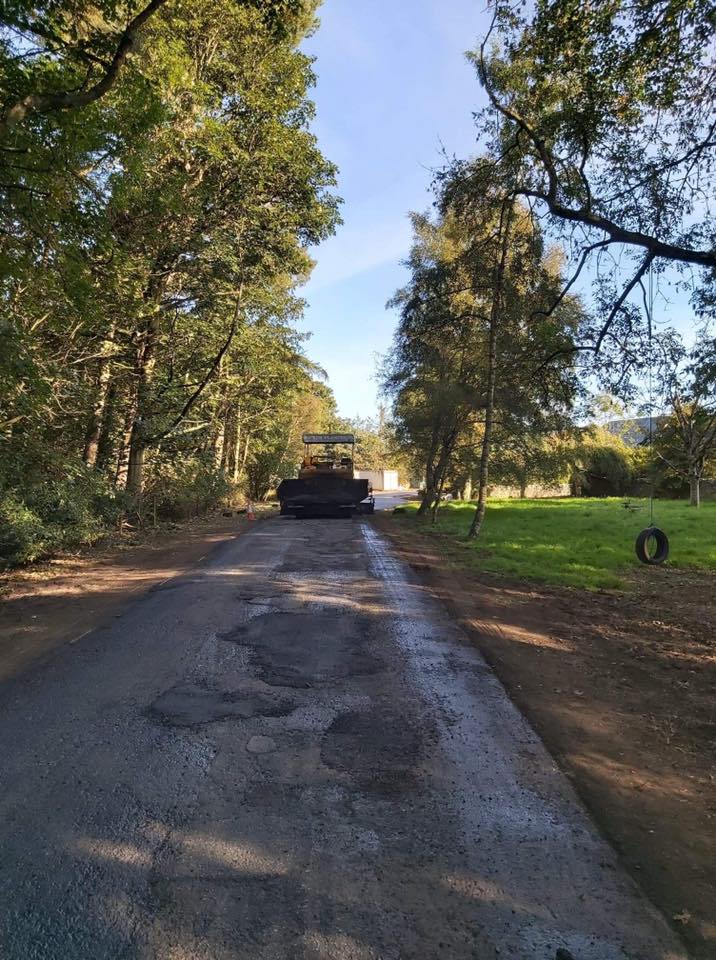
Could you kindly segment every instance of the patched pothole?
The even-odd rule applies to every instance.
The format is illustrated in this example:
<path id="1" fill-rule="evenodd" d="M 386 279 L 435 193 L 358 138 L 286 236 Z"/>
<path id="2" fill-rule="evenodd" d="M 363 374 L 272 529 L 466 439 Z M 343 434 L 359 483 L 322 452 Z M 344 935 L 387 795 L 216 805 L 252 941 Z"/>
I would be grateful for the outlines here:
<path id="1" fill-rule="evenodd" d="M 297 613 L 304 612 L 304 604 L 299 598 L 288 596 L 284 596 L 280 594 L 266 597 L 252 596 L 244 601 L 249 605 L 261 608 L 268 607 L 272 610 L 286 612 Z"/>
<path id="2" fill-rule="evenodd" d="M 375 673 L 382 667 L 381 661 L 366 650 L 369 626 L 356 617 L 317 614 L 307 617 L 285 612 L 270 612 L 251 619 L 249 623 L 223 635 L 221 639 L 249 647 L 259 677 L 268 685 L 302 689 L 337 681 L 350 677 Z"/>
<path id="3" fill-rule="evenodd" d="M 345 773 L 363 788 L 382 793 L 395 793 L 414 788 L 426 758 L 429 743 L 434 739 L 434 730 L 429 722 L 396 714 L 389 709 L 376 708 L 366 712 L 352 712 L 340 714 L 331 724 L 322 743 L 321 758 L 326 766 Z"/>
<path id="4" fill-rule="evenodd" d="M 292 701 L 245 691 L 221 691 L 190 683 L 180 683 L 164 692 L 149 706 L 148 715 L 162 724 L 178 727 L 192 727 L 228 719 L 248 719 L 254 717 L 276 717 L 287 716 L 296 707 Z"/>

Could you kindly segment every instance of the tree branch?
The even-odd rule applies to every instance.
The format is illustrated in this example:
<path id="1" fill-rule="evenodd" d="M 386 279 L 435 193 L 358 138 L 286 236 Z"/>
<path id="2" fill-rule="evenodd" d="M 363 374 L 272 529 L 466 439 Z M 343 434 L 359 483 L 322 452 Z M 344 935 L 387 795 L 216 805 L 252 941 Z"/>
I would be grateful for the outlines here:
<path id="1" fill-rule="evenodd" d="M 596 249 L 608 246 L 613 241 L 609 240 L 605 240 L 589 245 L 583 250 L 576 270 L 568 282 L 562 289 L 555 301 L 551 305 L 548 310 L 540 310 L 534 311 L 531 315 L 532 318 L 542 316 L 546 318 L 550 317 L 557 308 L 562 302 L 579 277 L 583 269 L 590 254 Z"/>
<path id="2" fill-rule="evenodd" d="M 517 188 L 515 194 L 534 198 L 545 202 L 553 215 L 561 219 L 600 230 L 608 235 L 612 242 L 645 248 L 653 258 L 662 257 L 669 260 L 707 267 L 716 268 L 716 250 L 699 250 L 659 240 L 651 235 L 622 227 L 608 218 L 582 208 L 577 209 L 569 208 L 543 191 L 525 188 Z"/>
<path id="3" fill-rule="evenodd" d="M 653 262 L 654 256 L 648 252 L 635 274 L 626 286 L 613 306 L 599 333 L 595 344 L 584 344 L 556 350 L 542 360 L 532 373 L 533 377 L 545 369 L 551 362 L 559 357 L 574 355 L 578 353 L 599 353 L 604 340 L 617 314 L 636 285 L 640 283 L 641 279 Z"/>
<path id="4" fill-rule="evenodd" d="M 605 337 L 609 329 L 617 314 L 636 285 L 640 283 L 642 278 L 650 267 L 655 257 L 652 253 L 647 253 L 633 277 L 624 288 L 612 307 L 602 327 L 594 347 L 594 352 L 598 353 Z"/>
<path id="5" fill-rule="evenodd" d="M 199 398 L 219 367 L 224 356 L 232 343 L 237 328 L 242 296 L 239 292 L 228 337 L 213 360 L 207 373 L 196 389 L 185 402 L 180 412 L 171 423 L 169 427 L 147 440 L 147 444 L 155 444 L 168 436 L 180 425 L 195 403 Z"/>
<path id="6" fill-rule="evenodd" d="M 168 0 L 150 0 L 149 4 L 129 22 L 121 36 L 113 57 L 100 80 L 87 90 L 81 91 L 67 91 L 43 94 L 39 93 L 29 94 L 16 102 L 5 111 L 4 117 L 0 123 L 0 136 L 4 136 L 29 113 L 46 113 L 58 110 L 71 109 L 89 105 L 104 96 L 115 83 L 122 67 L 134 43 L 138 31 Z"/>
<path id="7" fill-rule="evenodd" d="M 514 194 L 536 199 L 545 203 L 552 215 L 568 222 L 577 223 L 602 231 L 615 242 L 641 247 L 649 251 L 652 257 L 663 257 L 669 260 L 716 268 L 716 250 L 698 250 L 677 244 L 668 243 L 641 231 L 627 229 L 606 216 L 593 212 L 592 205 L 575 208 L 565 205 L 558 197 L 560 184 L 557 164 L 545 141 L 531 124 L 515 109 L 502 103 L 490 83 L 484 57 L 485 46 L 495 24 L 494 20 L 481 46 L 478 67 L 480 79 L 492 107 L 522 131 L 532 144 L 541 163 L 547 178 L 547 190 L 517 188 Z"/>

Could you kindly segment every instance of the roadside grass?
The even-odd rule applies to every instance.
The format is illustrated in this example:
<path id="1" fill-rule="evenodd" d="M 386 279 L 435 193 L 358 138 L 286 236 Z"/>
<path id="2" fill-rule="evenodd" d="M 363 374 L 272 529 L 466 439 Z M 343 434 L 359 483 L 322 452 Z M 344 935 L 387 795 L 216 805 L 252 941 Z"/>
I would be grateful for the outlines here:
<path id="1" fill-rule="evenodd" d="M 637 534 L 649 524 L 649 502 L 645 499 L 629 499 L 636 510 L 624 509 L 624 498 L 567 498 L 559 499 L 490 500 L 484 525 L 478 541 L 469 541 L 466 537 L 475 503 L 451 502 L 441 505 L 435 525 L 428 519 L 417 521 L 417 504 L 409 504 L 394 519 L 418 524 L 421 531 L 438 537 L 463 563 L 480 570 L 593 590 L 625 587 L 625 576 L 641 565 L 635 556 L 634 545 Z M 670 541 L 669 566 L 716 571 L 716 502 L 705 502 L 698 510 L 681 501 L 659 500 L 654 503 L 654 523 L 665 531 Z"/>

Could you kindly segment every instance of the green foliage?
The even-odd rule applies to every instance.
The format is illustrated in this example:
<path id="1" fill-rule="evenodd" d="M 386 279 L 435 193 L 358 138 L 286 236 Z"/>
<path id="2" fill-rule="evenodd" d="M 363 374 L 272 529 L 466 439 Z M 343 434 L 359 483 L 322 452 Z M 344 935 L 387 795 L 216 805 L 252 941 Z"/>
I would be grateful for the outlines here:
<path id="1" fill-rule="evenodd" d="M 517 486 L 524 496 L 525 488 L 532 484 L 552 485 L 569 480 L 570 473 L 569 462 L 564 443 L 555 435 L 543 435 L 535 431 L 523 433 L 517 432 L 511 433 L 504 431 L 496 442 L 491 468 L 492 482 Z"/>
<path id="2" fill-rule="evenodd" d="M 458 560 L 478 570 L 587 589 L 623 588 L 628 586 L 628 577 L 640 565 L 633 550 L 637 534 L 649 524 L 649 509 L 647 500 L 632 500 L 637 512 L 624 509 L 623 499 L 505 500 L 492 502 L 479 541 L 469 541 L 464 537 L 474 505 L 455 502 L 445 504 L 439 510 L 436 525 L 424 524 L 419 528 L 425 533 L 435 533 Z M 716 570 L 716 503 L 704 503 L 700 516 L 679 501 L 657 501 L 655 520 L 668 534 L 671 548 L 669 566 Z M 401 515 L 400 522 L 415 522 L 415 507 L 411 507 Z"/>
<path id="3" fill-rule="evenodd" d="M 45 465 L 43 473 L 28 473 L 23 482 L 14 488 L 0 484 L 0 566 L 11 566 L 29 562 L 49 555 L 61 549 L 71 549 L 91 543 L 99 538 L 118 521 L 125 508 L 123 495 L 114 490 L 105 479 L 75 462 L 68 463 L 55 456 Z"/>
<path id="4" fill-rule="evenodd" d="M 657 339 L 657 350 L 660 355 L 659 378 L 663 399 L 668 403 L 669 415 L 661 420 L 654 439 L 653 451 L 658 461 L 658 472 L 670 487 L 677 482 L 688 483 L 691 506 L 699 506 L 701 481 L 712 473 L 716 465 L 716 339 L 707 337 L 703 332 L 688 352 L 674 331 L 666 331 Z"/>
<path id="5" fill-rule="evenodd" d="M 16 0 L 0 30 L 0 333 L 0 453 L 8 512 L 36 546 L 12 548 L 19 560 L 92 537 L 120 503 L 140 523 L 155 493 L 160 515 L 177 516 L 212 507 L 250 481 L 252 492 L 271 483 L 292 443 L 295 398 L 312 392 L 318 372 L 306 357 L 294 325 L 304 306 L 297 292 L 313 266 L 307 250 L 331 232 L 338 220 L 334 167 L 322 155 L 311 131 L 313 66 L 297 45 L 313 24 L 314 0 L 184 0 L 152 6 L 119 69 L 96 98 L 80 99 L 102 79 L 131 19 L 145 7 L 130 0 L 28 4 Z M 83 491 L 85 480 L 102 485 L 103 495 Z"/>
<path id="6" fill-rule="evenodd" d="M 713 222 L 707 197 L 714 170 L 714 107 L 711 80 L 716 12 L 710 0 L 617 0 L 589 5 L 576 0 L 546 0 L 520 7 L 506 0 L 497 0 L 490 40 L 473 57 L 492 104 L 482 126 L 486 137 L 494 138 L 496 112 L 501 122 L 498 137 L 503 154 L 522 166 L 521 192 L 543 201 L 568 235 L 584 250 L 595 240 L 626 244 L 667 260 L 714 266 Z M 627 320 L 617 312 L 612 321 Z M 629 333 L 627 322 L 619 328 Z"/>
<path id="7" fill-rule="evenodd" d="M 492 451 L 503 451 L 503 472 L 508 469 L 509 450 L 566 427 L 578 388 L 570 349 L 582 312 L 578 301 L 567 296 L 556 310 L 548 311 L 561 285 L 561 262 L 553 250 L 546 249 L 541 229 L 526 207 L 510 198 L 504 201 L 501 192 L 509 187 L 490 179 L 488 160 L 481 158 L 466 165 L 458 176 L 444 175 L 439 186 L 440 217 L 413 216 L 414 242 L 409 261 L 411 279 L 390 304 L 400 310 L 400 323 L 384 368 L 384 389 L 393 397 L 396 436 L 406 454 L 418 463 L 425 485 L 424 510 L 441 488 L 462 490 L 478 482 L 487 410 L 494 424 L 491 440 Z M 502 233 L 505 216 L 510 220 L 511 239 L 505 244 Z M 501 280 L 497 307 L 495 278 L 501 262 Z M 553 353 L 556 361 L 546 366 L 539 361 Z M 497 371 L 493 389 L 488 389 L 491 369 Z"/>
<path id="8" fill-rule="evenodd" d="M 356 438 L 355 460 L 356 468 L 360 470 L 397 470 L 401 483 L 407 483 L 413 476 L 412 464 L 397 436 L 397 424 L 386 416 L 385 408 L 380 407 L 378 418 L 331 418 L 330 430 L 353 433 Z"/>
<path id="9" fill-rule="evenodd" d="M 571 480 L 574 491 L 579 495 L 583 492 L 596 496 L 606 496 L 621 495 L 628 492 L 632 486 L 635 478 L 635 470 L 638 459 L 638 451 L 627 445 L 621 437 L 599 427 L 591 427 L 581 431 L 574 441 L 566 446 L 564 451 L 565 457 L 572 470 Z"/>
<path id="10" fill-rule="evenodd" d="M 231 495 L 232 487 L 225 473 L 215 465 L 213 453 L 195 454 L 186 457 L 160 456 L 152 463 L 143 495 L 142 511 L 147 522 L 155 514 L 161 520 L 180 520 L 203 514 Z"/>
<path id="11" fill-rule="evenodd" d="M 33 513 L 12 491 L 0 496 L 0 566 L 9 566 L 29 562 L 43 555 L 48 543 L 48 532 L 39 517 Z"/>

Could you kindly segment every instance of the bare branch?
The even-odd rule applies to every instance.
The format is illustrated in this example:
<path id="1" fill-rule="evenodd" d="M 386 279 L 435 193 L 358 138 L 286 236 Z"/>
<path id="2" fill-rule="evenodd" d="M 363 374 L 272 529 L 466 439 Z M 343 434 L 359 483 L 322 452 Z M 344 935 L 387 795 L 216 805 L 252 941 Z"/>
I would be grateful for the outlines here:
<path id="1" fill-rule="evenodd" d="M 654 259 L 654 254 L 647 253 L 635 274 L 629 282 L 624 288 L 612 307 L 602 327 L 594 348 L 594 352 L 598 353 L 605 337 L 614 320 L 632 291 L 640 282 L 642 278 L 650 267 Z"/>
<path id="2" fill-rule="evenodd" d="M 568 282 L 563 288 L 554 302 L 547 311 L 541 310 L 537 310 L 532 313 L 532 318 L 539 316 L 549 317 L 557 308 L 562 302 L 579 277 L 585 265 L 590 254 L 596 249 L 608 246 L 613 241 L 609 240 L 604 240 L 588 246 L 583 250 L 581 258 L 576 270 Z"/>

